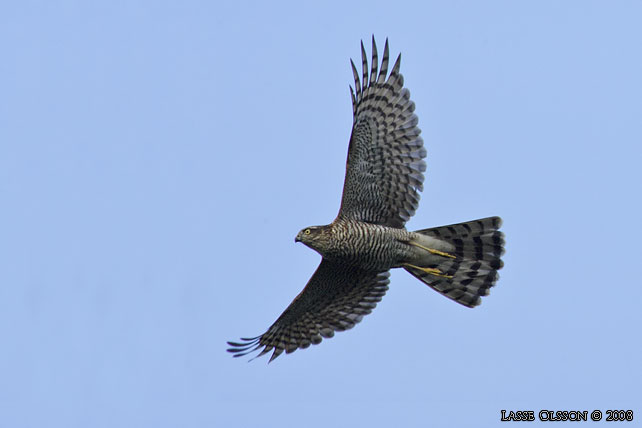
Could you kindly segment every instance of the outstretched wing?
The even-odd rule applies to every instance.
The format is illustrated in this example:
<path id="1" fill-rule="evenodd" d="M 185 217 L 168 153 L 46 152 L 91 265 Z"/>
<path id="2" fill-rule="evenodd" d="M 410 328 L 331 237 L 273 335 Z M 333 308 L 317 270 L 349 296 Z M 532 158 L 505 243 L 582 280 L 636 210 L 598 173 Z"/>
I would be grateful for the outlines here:
<path id="1" fill-rule="evenodd" d="M 369 272 L 350 267 L 323 259 L 316 271 L 304 289 L 294 300 L 270 328 L 263 335 L 253 338 L 242 338 L 240 342 L 227 342 L 232 347 L 227 350 L 239 357 L 263 348 L 257 356 L 261 356 L 273 350 L 270 362 L 283 352 L 290 353 L 299 348 L 307 348 L 311 344 L 319 344 L 323 337 L 328 338 L 333 337 L 335 331 L 343 331 L 351 328 L 361 320 L 363 316 L 369 314 L 385 294 L 388 288 L 389 272 Z"/>
<path id="2" fill-rule="evenodd" d="M 353 108 L 353 124 L 348 153 L 345 182 L 339 218 L 346 218 L 394 227 L 403 227 L 405 223 L 416 211 L 424 177 L 426 151 L 417 125 L 418 119 L 414 113 L 415 105 L 410 99 L 410 93 L 403 85 L 403 77 L 400 73 L 400 54 L 388 77 L 389 49 L 386 39 L 381 68 L 378 72 L 378 57 L 374 36 L 372 42 L 372 62 L 369 74 L 365 50 L 362 42 L 362 77 L 361 81 L 355 65 L 351 60 L 355 83 L 355 91 L 351 88 Z"/>

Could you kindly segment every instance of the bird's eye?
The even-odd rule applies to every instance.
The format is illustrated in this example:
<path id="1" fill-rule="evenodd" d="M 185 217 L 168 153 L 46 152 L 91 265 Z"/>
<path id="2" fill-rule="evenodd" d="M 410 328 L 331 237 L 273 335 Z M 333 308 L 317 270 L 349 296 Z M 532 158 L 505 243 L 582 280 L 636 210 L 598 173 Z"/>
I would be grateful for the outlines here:
<path id="1" fill-rule="evenodd" d="M 308 235 L 311 234 L 311 230 L 309 229 L 305 229 L 304 234 Z"/>

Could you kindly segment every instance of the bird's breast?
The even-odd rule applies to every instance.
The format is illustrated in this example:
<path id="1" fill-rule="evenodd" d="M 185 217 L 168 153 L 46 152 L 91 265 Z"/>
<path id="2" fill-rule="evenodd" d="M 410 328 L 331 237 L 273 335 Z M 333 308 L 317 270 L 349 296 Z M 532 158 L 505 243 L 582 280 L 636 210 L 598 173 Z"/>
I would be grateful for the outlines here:
<path id="1" fill-rule="evenodd" d="M 331 245 L 328 254 L 323 256 L 369 270 L 375 270 L 382 271 L 387 270 L 397 265 L 404 250 L 404 244 L 400 241 L 401 235 L 409 233 L 402 229 L 398 229 L 356 221 L 350 221 L 333 225 Z"/>

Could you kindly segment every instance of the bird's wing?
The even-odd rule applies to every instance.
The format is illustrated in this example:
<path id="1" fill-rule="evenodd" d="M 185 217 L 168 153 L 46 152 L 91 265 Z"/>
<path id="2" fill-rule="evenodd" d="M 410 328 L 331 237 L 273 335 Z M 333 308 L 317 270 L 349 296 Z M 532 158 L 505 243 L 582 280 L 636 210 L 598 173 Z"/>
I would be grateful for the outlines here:
<path id="1" fill-rule="evenodd" d="M 415 106 L 411 100 L 409 90 L 403 87 L 403 77 L 400 73 L 400 54 L 388 77 L 389 49 L 386 40 L 381 67 L 379 71 L 376 45 L 373 36 L 372 45 L 372 60 L 370 71 L 362 42 L 362 75 L 361 79 L 353 62 L 351 61 L 355 82 L 355 89 L 351 87 L 353 110 L 353 126 L 349 146 L 345 181 L 339 218 L 346 218 L 394 227 L 403 227 L 405 223 L 416 211 L 424 177 L 426 152 L 414 112 Z"/>
<path id="2" fill-rule="evenodd" d="M 351 328 L 361 320 L 363 316 L 369 314 L 385 294 L 388 288 L 389 272 L 369 272 L 323 259 L 316 271 L 303 290 L 265 333 L 255 338 L 242 338 L 240 342 L 227 342 L 232 347 L 227 350 L 239 357 L 263 348 L 257 356 L 261 356 L 273 350 L 270 362 L 283 352 L 290 353 L 299 348 L 306 348 L 311 344 L 319 344 L 323 337 L 328 338 L 333 337 L 335 331 L 343 331 Z"/>

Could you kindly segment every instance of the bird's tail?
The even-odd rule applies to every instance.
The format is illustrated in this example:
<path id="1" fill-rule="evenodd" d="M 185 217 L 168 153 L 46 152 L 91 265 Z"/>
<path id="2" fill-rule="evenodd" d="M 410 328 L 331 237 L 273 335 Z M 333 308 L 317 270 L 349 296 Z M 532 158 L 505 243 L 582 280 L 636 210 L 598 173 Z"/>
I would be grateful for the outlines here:
<path id="1" fill-rule="evenodd" d="M 481 296 L 489 295 L 489 290 L 499 278 L 497 271 L 502 268 L 503 263 L 500 257 L 504 252 L 504 234 L 498 230 L 502 222 L 499 217 L 491 217 L 462 223 L 415 231 L 417 235 L 410 243 L 419 248 L 418 254 L 423 254 L 413 263 L 404 264 L 403 267 L 414 276 L 443 295 L 467 307 L 474 307 L 481 303 Z"/>

